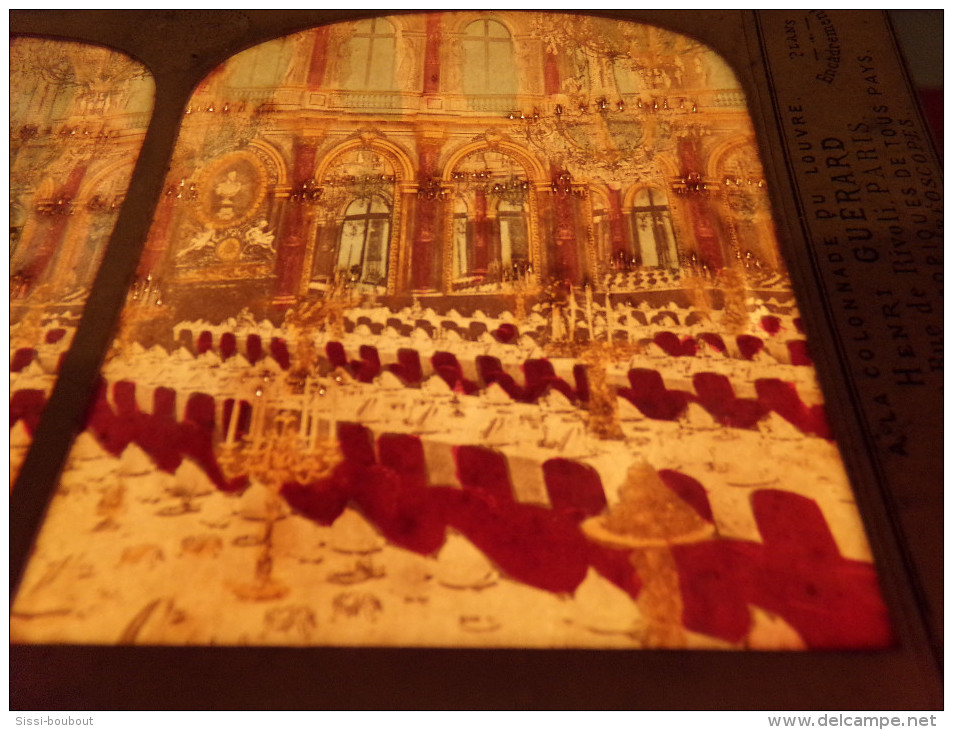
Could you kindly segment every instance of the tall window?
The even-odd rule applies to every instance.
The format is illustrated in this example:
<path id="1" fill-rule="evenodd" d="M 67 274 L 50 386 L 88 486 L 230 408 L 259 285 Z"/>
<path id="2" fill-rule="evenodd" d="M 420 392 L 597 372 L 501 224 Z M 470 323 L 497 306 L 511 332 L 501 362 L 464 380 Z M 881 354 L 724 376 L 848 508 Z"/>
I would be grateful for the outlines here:
<path id="1" fill-rule="evenodd" d="M 270 43 L 261 44 L 242 52 L 246 54 L 242 64 L 236 64 L 227 78 L 228 86 L 234 88 L 269 89 L 279 85 L 291 60 L 295 48 L 290 35 Z"/>
<path id="2" fill-rule="evenodd" d="M 451 254 L 454 281 L 480 284 L 505 281 L 525 273 L 530 264 L 529 247 L 529 182 L 522 164 L 507 153 L 495 150 L 479 150 L 468 155 L 457 164 L 450 177 L 456 189 L 452 223 L 453 228 Z"/>
<path id="3" fill-rule="evenodd" d="M 524 272 L 529 263 L 529 251 L 526 219 L 523 204 L 514 204 L 503 201 L 499 204 L 498 213 L 500 244 L 500 260 L 501 272 L 504 279 L 511 278 Z"/>
<path id="4" fill-rule="evenodd" d="M 611 247 L 611 234 L 609 218 L 608 201 L 598 190 L 591 190 L 592 210 L 592 233 L 595 246 L 597 260 L 606 262 L 612 254 Z"/>
<path id="5" fill-rule="evenodd" d="M 350 56 L 350 70 L 345 87 L 352 90 L 393 90 L 395 86 L 395 58 L 396 38 L 394 28 L 389 21 L 383 18 L 374 18 L 357 22 L 355 31 L 349 42 Z"/>
<path id="6" fill-rule="evenodd" d="M 633 237 L 643 266 L 663 268 L 678 268 L 678 259 L 674 233 L 667 198 L 664 192 L 655 188 L 646 188 L 637 193 L 632 213 Z"/>
<path id="7" fill-rule="evenodd" d="M 525 274 L 530 264 L 528 230 L 525 203 L 511 203 L 477 192 L 471 211 L 464 199 L 458 199 L 455 205 L 453 217 L 453 276 L 458 280 L 475 277 L 481 282 L 497 282 L 511 280 Z"/>
<path id="8" fill-rule="evenodd" d="M 499 22 L 492 20 L 478 20 L 468 25 L 464 31 L 462 40 L 463 56 L 463 87 L 465 93 L 479 95 L 514 95 L 517 91 L 517 83 L 515 62 L 511 38 L 508 30 Z"/>
<path id="9" fill-rule="evenodd" d="M 388 246 L 390 237 L 391 219 L 391 206 L 380 196 L 356 199 L 347 207 L 342 224 L 336 267 L 337 271 L 344 271 L 350 277 L 351 281 L 376 285 L 386 284 Z"/>
<path id="10" fill-rule="evenodd" d="M 467 276 L 473 265 L 472 256 L 471 231 L 466 203 L 463 199 L 459 198 L 455 201 L 453 217 L 453 278 L 457 279 Z"/>

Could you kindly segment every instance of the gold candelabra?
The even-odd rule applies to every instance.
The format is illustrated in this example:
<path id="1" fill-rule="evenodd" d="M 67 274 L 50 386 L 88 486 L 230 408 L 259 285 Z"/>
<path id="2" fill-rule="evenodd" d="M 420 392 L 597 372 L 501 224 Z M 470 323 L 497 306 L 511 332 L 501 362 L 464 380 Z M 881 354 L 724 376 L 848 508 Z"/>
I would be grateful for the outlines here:
<path id="1" fill-rule="evenodd" d="M 541 288 L 537 280 L 535 279 L 532 267 L 529 265 L 523 273 L 517 273 L 516 277 L 510 281 L 510 287 L 514 295 L 514 319 L 521 324 L 526 320 L 527 313 L 526 308 L 526 299 L 541 293 Z"/>
<path id="2" fill-rule="evenodd" d="M 715 533 L 713 525 L 704 521 L 694 510 L 666 486 L 653 466 L 643 462 L 634 464 L 629 468 L 626 480 L 620 491 L 620 501 L 605 514 L 586 520 L 582 526 L 585 533 L 598 543 L 618 549 L 629 549 L 631 563 L 643 583 L 638 602 L 642 615 L 642 624 L 633 630 L 633 637 L 648 648 L 681 648 L 687 644 L 683 623 L 683 604 L 677 566 L 671 551 L 674 546 L 699 542 L 711 538 Z"/>
<path id="3" fill-rule="evenodd" d="M 740 334 L 746 330 L 749 319 L 746 303 L 747 289 L 744 273 L 744 269 L 739 266 L 720 270 L 718 275 L 719 283 L 723 293 L 724 301 L 722 317 L 722 325 L 726 331 L 736 334 Z"/>
<path id="4" fill-rule="evenodd" d="M 267 424 L 268 401 L 262 387 L 256 391 L 258 412 L 253 414 L 252 434 L 248 440 L 234 438 L 239 415 L 239 404 L 235 402 L 225 444 L 220 447 L 219 462 L 226 476 L 233 478 L 244 475 L 265 488 L 267 493 L 262 509 L 251 517 L 265 524 L 260 537 L 247 536 L 239 539 L 243 545 L 260 545 L 252 581 L 232 586 L 234 593 L 244 600 L 263 601 L 280 599 L 288 593 L 288 587 L 274 577 L 273 535 L 275 524 L 286 515 L 280 493 L 281 487 L 288 482 L 311 483 L 329 475 L 342 458 L 339 446 L 332 433 L 327 439 L 305 439 L 303 443 L 299 432 L 294 429 L 295 420 L 300 422 L 307 417 L 303 408 L 300 415 L 283 409 Z"/>
<path id="5" fill-rule="evenodd" d="M 609 383 L 607 368 L 614 358 L 615 350 L 611 342 L 592 341 L 581 353 L 581 361 L 586 364 L 589 387 L 589 409 L 588 430 L 600 440 L 622 440 L 624 436 L 619 420 L 615 392 Z"/>

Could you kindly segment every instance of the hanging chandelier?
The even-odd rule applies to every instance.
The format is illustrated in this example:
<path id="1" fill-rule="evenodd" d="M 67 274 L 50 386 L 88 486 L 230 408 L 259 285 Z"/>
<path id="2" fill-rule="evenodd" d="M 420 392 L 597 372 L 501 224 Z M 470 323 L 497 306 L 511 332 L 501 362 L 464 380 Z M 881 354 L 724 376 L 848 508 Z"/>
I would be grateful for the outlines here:
<path id="1" fill-rule="evenodd" d="M 481 151 L 465 158 L 451 174 L 450 179 L 457 195 L 464 195 L 478 191 L 489 198 L 494 198 L 517 207 L 522 206 L 528 198 L 531 186 L 520 164 L 507 154 L 500 151 L 489 152 Z"/>
<path id="2" fill-rule="evenodd" d="M 513 134 L 537 150 L 550 162 L 568 170 L 576 177 L 600 180 L 605 183 L 630 182 L 655 173 L 655 158 L 659 153 L 672 149 L 676 140 L 687 133 L 702 131 L 697 123 L 698 103 L 689 97 L 663 97 L 637 98 L 629 101 L 601 96 L 593 100 L 583 95 L 572 95 L 569 103 L 552 103 L 547 109 L 533 108 L 530 112 L 512 111 L 506 116 L 514 125 Z"/>
<path id="3" fill-rule="evenodd" d="M 442 199 L 448 196 L 450 192 L 443 184 L 438 175 L 421 181 L 418 186 L 417 195 L 419 199 L 428 200 L 433 200 Z"/>
<path id="4" fill-rule="evenodd" d="M 493 197 L 512 205 L 519 206 L 524 203 L 529 193 L 530 187 L 529 181 L 524 177 L 511 173 L 505 176 L 496 174 L 488 169 L 470 172 L 455 171 L 451 176 L 451 180 L 459 192 L 478 190 L 488 197 Z"/>
<path id="5" fill-rule="evenodd" d="M 700 123 L 697 91 L 682 86 L 681 80 L 666 83 L 659 80 L 659 69 L 677 60 L 683 65 L 703 48 L 698 42 L 647 26 L 614 23 L 610 20 L 587 16 L 541 13 L 532 15 L 534 32 L 541 38 L 559 84 L 546 101 L 529 110 L 514 110 L 506 116 L 512 124 L 512 135 L 533 148 L 552 165 L 570 172 L 577 179 L 606 184 L 628 184 L 647 178 L 663 179 L 656 157 L 673 150 L 679 137 L 708 133 Z"/>
<path id="6" fill-rule="evenodd" d="M 558 176 L 554 177 L 550 187 L 550 192 L 554 195 L 565 197 L 573 197 L 584 198 L 588 196 L 588 190 L 587 186 L 573 183 L 572 175 L 568 172 L 562 172 Z"/>
<path id="7" fill-rule="evenodd" d="M 397 177 L 390 174 L 368 174 L 350 175 L 334 174 L 327 177 L 320 183 L 313 178 L 306 180 L 293 187 L 289 194 L 289 200 L 297 204 L 307 204 L 330 210 L 335 209 L 346 201 L 366 199 L 378 196 L 390 201 L 393 187 Z"/>

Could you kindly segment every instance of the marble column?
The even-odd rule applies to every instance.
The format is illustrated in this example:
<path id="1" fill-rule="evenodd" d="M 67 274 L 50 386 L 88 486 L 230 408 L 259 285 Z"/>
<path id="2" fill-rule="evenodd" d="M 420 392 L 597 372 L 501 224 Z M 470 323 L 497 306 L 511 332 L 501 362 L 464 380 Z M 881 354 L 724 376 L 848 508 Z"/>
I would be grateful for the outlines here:
<path id="1" fill-rule="evenodd" d="M 285 209 L 278 244 L 275 268 L 276 277 L 274 303 L 281 305 L 291 304 L 298 294 L 304 261 L 308 223 L 307 205 L 291 203 Z M 297 139 L 294 144 L 291 177 L 292 186 L 297 186 L 312 178 L 314 172 L 317 143 L 312 139 Z"/>
<path id="2" fill-rule="evenodd" d="M 724 260 L 714 217 L 707 197 L 702 193 L 690 192 L 686 194 L 699 260 L 715 271 L 724 267 Z M 702 173 L 702 167 L 700 163 L 697 139 L 683 138 L 679 143 L 679 153 L 683 176 Z"/>
<path id="3" fill-rule="evenodd" d="M 474 225 L 474 267 L 471 273 L 482 276 L 486 275 L 490 261 L 490 229 L 487 214 L 487 199 L 484 190 L 476 190 L 475 195 L 473 227 Z"/>
<path id="4" fill-rule="evenodd" d="M 63 246 L 76 245 L 78 243 L 66 241 L 66 234 L 72 217 L 58 214 L 49 217 L 37 227 L 34 237 L 35 244 L 20 247 L 25 252 L 35 247 L 35 253 L 26 263 L 19 266 L 34 284 L 39 283 L 46 273 L 51 261 Z M 52 202 L 75 199 L 87 169 L 87 162 L 82 162 L 74 167 L 69 173 L 65 182 L 52 197 Z"/>
<path id="5" fill-rule="evenodd" d="M 438 198 L 418 197 L 415 205 L 416 215 L 411 262 L 411 286 L 416 291 L 431 291 L 438 287 L 434 270 L 435 262 L 441 260 L 437 248 L 439 241 L 438 233 L 440 202 Z M 425 184 L 436 176 L 437 168 L 437 158 L 444 139 L 422 138 L 418 140 L 418 177 L 421 184 Z"/>
<path id="6" fill-rule="evenodd" d="M 323 84 L 327 63 L 328 35 L 328 26 L 321 26 L 314 31 L 315 37 L 308 72 L 307 85 L 309 89 L 314 89 L 319 88 Z"/>
<path id="7" fill-rule="evenodd" d="M 551 195 L 553 210 L 554 232 L 554 250 L 553 255 L 554 269 L 553 273 L 557 278 L 567 280 L 573 283 L 579 283 L 580 273 L 580 266 L 575 221 L 575 201 L 572 195 L 559 192 Z M 552 179 L 557 179 L 565 170 L 554 166 L 552 170 Z"/>

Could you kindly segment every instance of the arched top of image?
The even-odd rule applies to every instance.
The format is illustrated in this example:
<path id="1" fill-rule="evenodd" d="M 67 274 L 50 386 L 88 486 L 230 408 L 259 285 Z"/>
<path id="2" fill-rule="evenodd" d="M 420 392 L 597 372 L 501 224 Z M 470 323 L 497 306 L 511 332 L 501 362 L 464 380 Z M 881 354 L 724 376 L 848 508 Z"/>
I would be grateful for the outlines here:
<path id="1" fill-rule="evenodd" d="M 124 54 L 101 46 L 39 37 L 15 37 L 10 44 L 10 259 L 12 284 L 13 320 L 17 323 L 27 311 L 43 306 L 81 307 L 128 187 L 130 176 L 150 121 L 155 97 L 155 82 L 146 67 Z"/>
<path id="2" fill-rule="evenodd" d="M 155 86 L 152 76 L 144 65 L 121 52 L 95 45 L 63 40 L 33 37 L 19 37 L 12 40 L 10 46 L 10 114 L 12 123 L 46 125 L 64 124 L 94 115 L 112 119 L 121 118 L 127 125 L 146 126 L 153 107 Z"/>
<path id="3" fill-rule="evenodd" d="M 196 101 L 217 97 L 230 100 L 230 111 L 277 107 L 294 103 L 317 109 L 355 108 L 360 109 L 434 109 L 434 105 L 415 105 L 401 96 L 516 96 L 539 102 L 545 99 L 564 104 L 596 103 L 604 97 L 611 105 L 641 96 L 644 104 L 668 98 L 670 106 L 686 100 L 704 106 L 732 107 L 744 103 L 735 74 L 718 54 L 698 40 L 657 26 L 580 14 L 515 11 L 461 11 L 382 16 L 320 26 L 274 39 L 237 53 L 216 69 L 196 88 Z M 440 109 L 474 113 L 500 110 L 465 103 L 445 104 Z M 395 99 L 367 98 L 375 94 Z"/>

